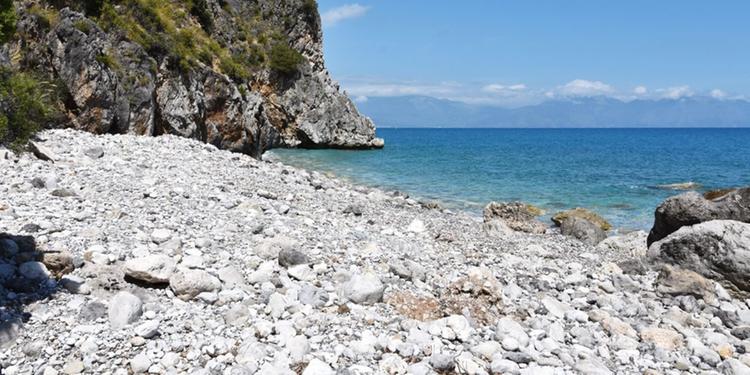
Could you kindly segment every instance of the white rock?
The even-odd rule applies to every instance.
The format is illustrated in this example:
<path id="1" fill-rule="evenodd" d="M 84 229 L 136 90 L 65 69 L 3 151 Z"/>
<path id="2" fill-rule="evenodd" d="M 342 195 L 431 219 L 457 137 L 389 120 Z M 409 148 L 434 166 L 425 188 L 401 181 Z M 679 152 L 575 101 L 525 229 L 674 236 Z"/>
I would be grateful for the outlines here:
<path id="1" fill-rule="evenodd" d="M 138 297 L 128 292 L 122 291 L 114 296 L 109 302 L 108 313 L 110 324 L 113 329 L 120 329 L 138 320 L 142 313 L 142 302 Z"/>
<path id="2" fill-rule="evenodd" d="M 409 225 L 407 229 L 407 231 L 415 233 L 422 233 L 426 231 L 426 227 L 423 221 L 417 218 L 412 221 Z"/>
<path id="3" fill-rule="evenodd" d="M 151 366 L 151 361 L 146 354 L 140 353 L 133 357 L 130 361 L 130 366 L 131 370 L 134 374 L 138 374 L 147 372 Z"/>
<path id="4" fill-rule="evenodd" d="M 160 229 L 156 229 L 151 233 L 150 237 L 151 241 L 157 244 L 161 244 L 166 242 L 171 239 L 173 234 L 170 230 L 161 228 Z"/>
<path id="5" fill-rule="evenodd" d="M 316 358 L 310 361 L 301 375 L 335 375 L 335 372 L 328 364 Z"/>
<path id="6" fill-rule="evenodd" d="M 175 268 L 175 261 L 169 256 L 161 254 L 157 254 L 144 257 L 136 258 L 128 260 L 125 264 L 124 271 L 126 275 L 138 280 L 153 284 L 167 283 L 174 272 Z"/>
<path id="7" fill-rule="evenodd" d="M 293 364 L 302 362 L 304 358 L 310 351 L 310 345 L 306 337 L 302 335 L 297 335 L 287 340 L 286 346 L 289 351 L 289 356 L 290 360 Z"/>
<path id="8" fill-rule="evenodd" d="M 148 339 L 154 337 L 158 333 L 159 327 L 159 321 L 155 320 L 151 320 L 140 324 L 134 328 L 134 333 L 139 336 Z"/>
<path id="9" fill-rule="evenodd" d="M 215 292 L 221 290 L 221 284 L 218 278 L 213 276 L 207 272 L 202 270 L 185 269 L 181 268 L 176 271 L 169 279 L 170 287 L 176 295 L 182 299 L 191 299 L 204 292 Z"/>
<path id="10" fill-rule="evenodd" d="M 308 264 L 300 264 L 298 265 L 292 266 L 287 269 L 287 274 L 291 277 L 297 280 L 303 281 L 307 281 L 315 279 L 316 275 L 314 271 L 313 271 Z"/>
<path id="11" fill-rule="evenodd" d="M 366 273 L 353 275 L 350 279 L 341 286 L 338 293 L 343 297 L 353 302 L 365 305 L 372 304 L 382 301 L 385 286 L 375 274 L 368 272 Z"/>

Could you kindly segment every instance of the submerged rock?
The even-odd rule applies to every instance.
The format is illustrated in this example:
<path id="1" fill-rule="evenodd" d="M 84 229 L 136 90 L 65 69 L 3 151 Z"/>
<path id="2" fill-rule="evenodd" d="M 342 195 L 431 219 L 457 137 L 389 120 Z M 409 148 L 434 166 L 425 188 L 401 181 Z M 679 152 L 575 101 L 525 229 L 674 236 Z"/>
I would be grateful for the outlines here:
<path id="1" fill-rule="evenodd" d="M 696 192 L 689 192 L 668 198 L 656 208 L 654 224 L 648 236 L 648 245 L 660 240 L 682 227 L 696 224 L 712 220 L 734 220 L 744 222 L 750 222 L 750 187 L 707 195 L 714 199 L 709 199 Z"/>
<path id="2" fill-rule="evenodd" d="M 611 224 L 602 217 L 596 213 L 590 210 L 581 207 L 561 212 L 556 213 L 551 219 L 557 226 L 561 226 L 563 222 L 567 219 L 572 217 L 576 217 L 584 219 L 595 224 L 604 231 L 608 231 L 612 228 Z"/>

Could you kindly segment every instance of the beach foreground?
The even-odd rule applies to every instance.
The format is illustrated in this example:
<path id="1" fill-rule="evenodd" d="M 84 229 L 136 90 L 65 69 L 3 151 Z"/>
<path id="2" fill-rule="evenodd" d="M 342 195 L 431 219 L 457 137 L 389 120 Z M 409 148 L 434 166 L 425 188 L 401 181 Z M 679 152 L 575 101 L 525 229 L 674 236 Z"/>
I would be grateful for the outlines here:
<path id="1" fill-rule="evenodd" d="M 746 374 L 750 369 L 750 306 L 711 281 L 668 268 L 659 269 L 643 263 L 646 247 L 589 246 L 548 229 L 546 234 L 504 233 L 501 237 L 488 234 L 479 218 L 411 199 L 274 162 L 265 162 L 177 136 L 141 137 L 122 135 L 98 135 L 69 130 L 43 131 L 42 151 L 54 161 L 42 161 L 30 154 L 0 161 L 0 233 L 4 232 L 0 268 L 2 316 L 0 363 L 3 374 L 109 373 L 354 374 L 506 373 L 510 374 L 705 373 Z"/>

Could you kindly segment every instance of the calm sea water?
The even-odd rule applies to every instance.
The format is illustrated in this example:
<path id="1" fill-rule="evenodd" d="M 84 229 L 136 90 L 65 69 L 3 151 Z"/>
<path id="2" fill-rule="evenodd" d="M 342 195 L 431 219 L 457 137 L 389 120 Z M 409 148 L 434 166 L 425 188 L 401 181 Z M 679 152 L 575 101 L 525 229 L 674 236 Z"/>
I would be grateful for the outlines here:
<path id="1" fill-rule="evenodd" d="M 658 189 L 658 185 L 691 182 L 702 184 L 701 190 L 750 185 L 750 129 L 378 129 L 378 135 L 386 140 L 385 149 L 368 151 L 316 150 L 273 150 L 273 154 L 284 162 L 310 169 L 329 172 L 356 182 L 406 192 L 413 196 L 442 201 L 447 207 L 470 210 L 479 214 L 486 202 L 521 200 L 541 207 L 551 214 L 559 210 L 580 206 L 596 210 L 617 227 L 627 229 L 648 229 L 652 225 L 654 208 L 665 198 L 680 192 Z"/>

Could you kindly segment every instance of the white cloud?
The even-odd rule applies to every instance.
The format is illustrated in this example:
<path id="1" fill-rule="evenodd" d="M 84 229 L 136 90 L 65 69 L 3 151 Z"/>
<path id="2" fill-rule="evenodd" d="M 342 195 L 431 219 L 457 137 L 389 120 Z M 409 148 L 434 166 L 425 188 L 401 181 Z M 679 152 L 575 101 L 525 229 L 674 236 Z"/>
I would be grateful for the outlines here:
<path id="1" fill-rule="evenodd" d="M 358 103 L 363 103 L 367 102 L 369 98 L 367 96 L 361 95 L 360 96 L 356 96 L 353 100 Z"/>
<path id="2" fill-rule="evenodd" d="M 455 89 L 454 85 L 448 84 L 429 85 L 414 83 L 380 83 L 373 82 L 369 83 L 356 83 L 346 86 L 346 91 L 350 94 L 356 97 L 369 96 L 392 96 L 421 95 L 441 97 L 454 93 Z"/>
<path id="3" fill-rule="evenodd" d="M 722 90 L 718 89 L 714 89 L 710 92 L 710 96 L 716 99 L 723 99 L 727 97 L 727 93 Z"/>
<path id="4" fill-rule="evenodd" d="M 633 89 L 633 93 L 639 96 L 647 95 L 648 91 L 647 87 L 641 85 L 639 86 L 638 86 Z"/>
<path id="5" fill-rule="evenodd" d="M 600 81 L 592 81 L 581 79 L 577 79 L 557 88 L 557 89 L 552 92 L 553 96 L 557 95 L 571 97 L 580 97 L 604 95 L 612 94 L 615 91 L 612 86 Z"/>
<path id="6" fill-rule="evenodd" d="M 487 93 L 505 95 L 513 95 L 517 93 L 526 89 L 527 88 L 525 84 L 501 85 L 503 84 L 490 84 L 482 87 L 482 91 Z"/>
<path id="7" fill-rule="evenodd" d="M 329 10 L 323 13 L 321 17 L 323 24 L 327 26 L 332 26 L 344 20 L 360 17 L 367 13 L 370 8 L 368 6 L 364 6 L 357 3 L 352 4 L 348 4 L 335 8 Z"/>
<path id="8" fill-rule="evenodd" d="M 661 98 L 672 99 L 678 99 L 686 97 L 690 97 L 694 95 L 694 93 L 689 86 L 680 86 L 676 87 L 673 87 L 662 89 L 655 90 Z"/>

